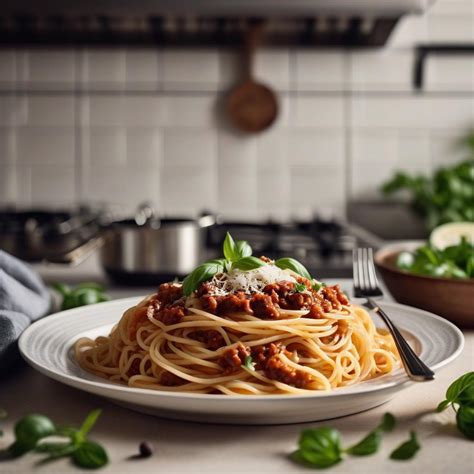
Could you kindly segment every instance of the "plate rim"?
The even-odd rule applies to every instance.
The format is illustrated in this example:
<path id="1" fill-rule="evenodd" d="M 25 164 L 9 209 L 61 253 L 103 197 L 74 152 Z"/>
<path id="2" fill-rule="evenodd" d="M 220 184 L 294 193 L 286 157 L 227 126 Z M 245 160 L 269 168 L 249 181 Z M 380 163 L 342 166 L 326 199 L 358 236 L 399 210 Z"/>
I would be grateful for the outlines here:
<path id="1" fill-rule="evenodd" d="M 353 396 L 359 396 L 373 392 L 387 390 L 397 386 L 402 389 L 415 383 L 404 374 L 401 379 L 386 382 L 381 386 L 359 386 L 355 385 L 329 391 L 317 391 L 307 394 L 246 395 L 206 394 L 177 392 L 131 387 L 106 381 L 85 379 L 79 376 L 57 371 L 37 361 L 29 354 L 25 342 L 28 338 L 37 328 L 47 324 L 51 321 L 63 318 L 69 318 L 75 313 L 80 313 L 85 310 L 91 310 L 98 305 L 117 306 L 128 304 L 135 304 L 146 296 L 132 296 L 63 311 L 44 317 L 30 325 L 20 336 L 17 344 L 21 355 L 28 364 L 41 373 L 55 380 L 77 389 L 92 392 L 87 388 L 93 388 L 109 392 L 98 394 L 106 397 L 113 397 L 111 393 L 119 392 L 133 394 L 151 395 L 157 398 L 211 400 L 215 402 L 240 401 L 244 400 L 265 402 L 271 400 L 275 401 L 284 400 L 294 400 L 312 398 L 318 399 L 330 397 Z M 430 367 L 434 370 L 444 367 L 459 357 L 464 349 L 465 339 L 461 330 L 451 322 L 433 313 L 417 308 L 391 301 L 381 300 L 382 305 L 421 314 L 425 317 L 434 319 L 448 328 L 456 335 L 458 346 L 447 358 Z M 357 389 L 348 392 L 343 388 L 353 388 Z M 353 298 L 356 303 L 361 300 Z M 92 393 L 99 393 L 95 389 Z"/>

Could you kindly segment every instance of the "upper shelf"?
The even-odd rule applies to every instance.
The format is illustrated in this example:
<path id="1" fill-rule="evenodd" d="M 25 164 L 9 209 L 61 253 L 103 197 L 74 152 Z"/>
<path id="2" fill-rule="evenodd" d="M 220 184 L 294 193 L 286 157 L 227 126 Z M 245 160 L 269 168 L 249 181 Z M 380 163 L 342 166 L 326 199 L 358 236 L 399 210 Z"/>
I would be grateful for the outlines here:
<path id="1" fill-rule="evenodd" d="M 423 12 L 433 0 L 133 0 L 86 0 L 71 2 L 60 0 L 17 0 L 4 5 L 0 14 L 0 45 L 72 45 L 213 46 L 240 45 L 249 20 L 259 19 L 265 21 L 265 43 L 272 45 L 295 45 L 317 47 L 339 46 L 348 47 L 374 47 L 384 45 L 397 22 L 403 15 Z"/>

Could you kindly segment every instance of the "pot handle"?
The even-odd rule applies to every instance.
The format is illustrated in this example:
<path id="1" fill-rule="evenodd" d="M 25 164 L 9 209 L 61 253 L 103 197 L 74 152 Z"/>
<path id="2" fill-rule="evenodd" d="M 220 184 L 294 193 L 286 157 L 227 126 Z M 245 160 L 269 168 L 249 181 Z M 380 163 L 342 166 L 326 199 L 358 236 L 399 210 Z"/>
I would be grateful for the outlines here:
<path id="1" fill-rule="evenodd" d="M 95 251 L 102 246 L 104 242 L 104 238 L 101 236 L 96 236 L 75 248 L 65 253 L 47 257 L 45 260 L 48 263 L 61 264 L 65 264 L 75 266 L 80 264 L 87 258 Z"/>
<path id="2" fill-rule="evenodd" d="M 160 219 L 156 211 L 151 202 L 145 201 L 139 205 L 135 214 L 134 218 L 137 225 L 140 226 L 152 223 L 153 221 L 154 226 L 159 227 Z"/>

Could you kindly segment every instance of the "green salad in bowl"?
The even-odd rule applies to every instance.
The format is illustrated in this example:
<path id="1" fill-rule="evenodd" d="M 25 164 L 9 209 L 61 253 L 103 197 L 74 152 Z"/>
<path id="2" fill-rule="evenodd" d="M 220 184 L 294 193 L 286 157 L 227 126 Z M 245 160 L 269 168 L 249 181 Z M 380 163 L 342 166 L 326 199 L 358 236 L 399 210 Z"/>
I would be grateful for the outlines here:
<path id="1" fill-rule="evenodd" d="M 466 222 L 464 223 L 452 223 L 443 225 L 437 228 L 433 231 L 427 244 L 419 247 L 412 252 L 404 251 L 398 254 L 396 262 L 398 268 L 415 274 L 443 278 L 469 279 L 474 277 L 474 223 Z"/>

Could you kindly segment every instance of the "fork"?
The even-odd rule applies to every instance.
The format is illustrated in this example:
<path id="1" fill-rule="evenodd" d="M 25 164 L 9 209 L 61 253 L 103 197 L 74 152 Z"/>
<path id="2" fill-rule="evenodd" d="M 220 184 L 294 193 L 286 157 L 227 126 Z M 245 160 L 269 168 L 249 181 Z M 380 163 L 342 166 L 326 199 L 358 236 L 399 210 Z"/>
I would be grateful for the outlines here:
<path id="1" fill-rule="evenodd" d="M 404 367 L 409 378 L 414 381 L 424 381 L 433 380 L 435 374 L 429 367 L 424 364 L 412 349 L 400 332 L 387 315 L 372 298 L 384 296 L 378 282 L 373 261 L 373 253 L 372 248 L 359 248 L 353 250 L 353 268 L 354 296 L 367 299 L 363 305 L 372 310 L 379 315 L 386 325 L 394 340 Z"/>

